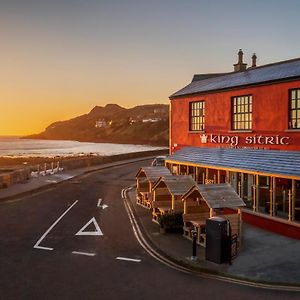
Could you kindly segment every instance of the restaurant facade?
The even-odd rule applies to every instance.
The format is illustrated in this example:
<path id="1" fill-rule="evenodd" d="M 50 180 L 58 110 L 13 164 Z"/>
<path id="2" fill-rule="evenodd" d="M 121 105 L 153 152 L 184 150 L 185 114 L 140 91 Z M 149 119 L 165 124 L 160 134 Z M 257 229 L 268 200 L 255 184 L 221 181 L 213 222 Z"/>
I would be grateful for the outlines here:
<path id="1" fill-rule="evenodd" d="M 243 61 L 243 53 L 241 49 L 238 53 L 238 61 L 234 66 L 234 71 L 229 73 L 207 74 L 196 74 L 191 83 L 177 92 L 170 96 L 170 156 L 166 159 L 166 164 L 173 174 L 184 175 L 192 175 L 196 182 L 200 184 L 211 184 L 230 183 L 248 207 L 242 209 L 242 217 L 245 222 L 288 236 L 300 239 L 300 59 L 294 59 L 256 67 L 256 55 L 252 55 L 252 63 L 249 69 Z"/>

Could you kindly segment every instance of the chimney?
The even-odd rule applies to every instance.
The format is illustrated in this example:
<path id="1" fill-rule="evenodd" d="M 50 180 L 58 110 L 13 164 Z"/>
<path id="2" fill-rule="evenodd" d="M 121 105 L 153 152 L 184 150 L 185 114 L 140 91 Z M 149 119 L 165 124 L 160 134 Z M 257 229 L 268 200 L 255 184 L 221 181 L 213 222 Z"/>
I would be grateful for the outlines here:
<path id="1" fill-rule="evenodd" d="M 237 72 L 245 71 L 247 67 L 247 64 L 245 63 L 243 63 L 243 53 L 242 49 L 239 49 L 238 56 L 238 63 L 234 64 L 234 71 Z"/>
<path id="2" fill-rule="evenodd" d="M 256 67 L 256 63 L 257 57 L 255 53 L 253 53 L 252 58 L 252 64 L 251 68 L 255 68 Z"/>

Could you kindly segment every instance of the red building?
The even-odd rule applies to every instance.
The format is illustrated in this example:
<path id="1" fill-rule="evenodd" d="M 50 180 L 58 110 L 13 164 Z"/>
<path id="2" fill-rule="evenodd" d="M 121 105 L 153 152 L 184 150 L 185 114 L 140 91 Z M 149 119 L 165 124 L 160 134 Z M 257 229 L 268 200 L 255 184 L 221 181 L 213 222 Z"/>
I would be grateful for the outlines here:
<path id="1" fill-rule="evenodd" d="M 230 182 L 248 206 L 243 211 L 243 219 L 247 222 L 293 237 L 300 238 L 300 58 L 257 67 L 255 53 L 252 58 L 252 65 L 248 69 L 243 60 L 243 53 L 240 49 L 238 56 L 238 61 L 234 66 L 234 71 L 229 73 L 207 74 L 201 74 L 195 75 L 191 83 L 182 89 L 170 96 L 170 148 L 171 154 L 167 161 L 167 166 L 176 174 L 192 174 L 198 183 L 217 183 Z"/>

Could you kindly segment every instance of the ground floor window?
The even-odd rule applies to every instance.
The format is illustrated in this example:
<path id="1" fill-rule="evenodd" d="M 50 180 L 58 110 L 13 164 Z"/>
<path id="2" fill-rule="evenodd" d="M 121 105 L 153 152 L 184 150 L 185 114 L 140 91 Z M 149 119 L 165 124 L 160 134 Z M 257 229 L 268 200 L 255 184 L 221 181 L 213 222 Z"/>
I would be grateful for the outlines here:
<path id="1" fill-rule="evenodd" d="M 203 184 L 230 183 L 245 203 L 247 208 L 257 212 L 290 221 L 300 222 L 300 180 L 296 180 L 251 174 L 222 170 L 218 170 L 210 168 L 189 166 L 185 165 L 180 165 L 172 165 L 173 172 L 175 168 L 178 175 L 184 175 L 188 174 L 192 176 L 198 184 Z"/>

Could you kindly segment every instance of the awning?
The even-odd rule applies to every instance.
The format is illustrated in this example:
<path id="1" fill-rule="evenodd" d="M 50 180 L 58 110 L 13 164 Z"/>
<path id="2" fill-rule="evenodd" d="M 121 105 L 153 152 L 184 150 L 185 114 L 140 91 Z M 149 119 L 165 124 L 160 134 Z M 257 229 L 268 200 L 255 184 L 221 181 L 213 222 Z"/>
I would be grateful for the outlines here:
<path id="1" fill-rule="evenodd" d="M 289 178 L 300 179 L 300 151 L 290 151 L 268 150 L 244 149 L 222 148 L 186 147 L 178 151 L 174 154 L 167 157 L 166 162 L 169 163 L 174 163 L 221 169 L 241 172 L 250 173 Z"/>

